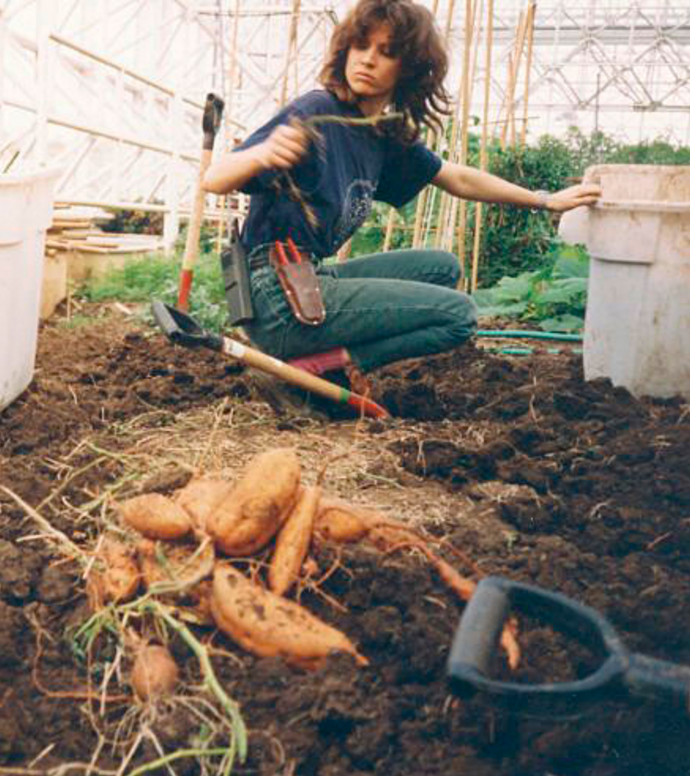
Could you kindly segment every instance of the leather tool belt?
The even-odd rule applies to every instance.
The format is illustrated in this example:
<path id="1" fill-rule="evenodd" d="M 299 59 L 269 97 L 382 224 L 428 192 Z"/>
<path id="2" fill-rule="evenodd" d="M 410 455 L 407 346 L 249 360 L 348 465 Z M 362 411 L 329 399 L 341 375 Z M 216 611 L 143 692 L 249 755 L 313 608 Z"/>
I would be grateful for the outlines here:
<path id="1" fill-rule="evenodd" d="M 317 277 L 313 265 L 308 256 L 300 252 L 293 241 L 289 238 L 284 242 L 276 241 L 270 250 L 269 257 L 290 307 L 297 320 L 306 325 L 317 326 L 325 322 L 326 314 Z"/>

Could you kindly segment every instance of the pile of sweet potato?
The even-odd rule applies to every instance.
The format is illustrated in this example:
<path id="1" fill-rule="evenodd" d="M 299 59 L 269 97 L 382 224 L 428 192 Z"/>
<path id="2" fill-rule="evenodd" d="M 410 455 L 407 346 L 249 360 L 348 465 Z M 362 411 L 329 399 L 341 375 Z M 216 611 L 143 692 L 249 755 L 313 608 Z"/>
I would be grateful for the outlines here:
<path id="1" fill-rule="evenodd" d="M 368 662 L 346 635 L 317 618 L 288 595 L 299 582 L 313 541 L 356 542 L 366 539 L 383 552 L 410 545 L 422 551 L 441 576 L 465 601 L 471 596 L 475 583 L 460 576 L 449 564 L 434 553 L 418 533 L 376 511 L 324 495 L 320 484 L 303 484 L 300 461 L 294 448 L 274 448 L 253 457 L 233 483 L 218 477 L 197 477 L 169 497 L 159 494 L 143 494 L 115 505 L 122 523 L 142 537 L 131 547 L 112 541 L 101 543 L 99 570 L 89 575 L 89 593 L 94 604 L 129 599 L 142 587 L 161 596 L 193 595 L 201 619 L 214 624 L 244 649 L 261 656 L 279 656 L 289 663 L 307 669 L 316 668 L 331 651 L 349 652 L 360 666 Z M 268 566 L 264 584 L 256 563 L 252 579 L 232 562 L 258 556 Z M 511 664 L 517 664 L 518 650 L 512 631 L 507 629 L 502 638 Z"/>

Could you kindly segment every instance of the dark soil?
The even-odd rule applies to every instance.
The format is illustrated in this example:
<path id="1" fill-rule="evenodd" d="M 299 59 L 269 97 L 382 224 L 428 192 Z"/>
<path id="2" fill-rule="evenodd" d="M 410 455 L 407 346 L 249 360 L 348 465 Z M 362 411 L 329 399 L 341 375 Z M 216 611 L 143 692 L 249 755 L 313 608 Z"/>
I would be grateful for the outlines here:
<path id="1" fill-rule="evenodd" d="M 390 367 L 376 376 L 377 397 L 393 412 L 399 433 L 387 444 L 401 462 L 403 487 L 422 487 L 430 479 L 442 484 L 464 508 L 471 501 L 480 520 L 435 522 L 427 530 L 458 547 L 486 571 L 566 594 L 606 615 L 630 650 L 690 666 L 690 410 L 682 400 L 639 400 L 606 381 L 584 382 L 579 356 L 536 352 L 528 357 L 495 356 L 470 345 L 453 353 Z M 334 776 L 357 774 L 473 776 L 687 776 L 690 772 L 690 712 L 687 695 L 677 705 L 638 699 L 604 699 L 568 719 L 521 717 L 478 698 L 465 700 L 450 694 L 445 665 L 462 606 L 417 555 L 398 552 L 385 557 L 365 548 L 349 549 L 322 591 L 345 607 L 337 610 L 325 597 L 306 592 L 301 603 L 348 634 L 371 664 L 361 670 L 347 656 L 334 656 L 316 673 L 297 672 L 277 660 L 249 657 L 220 634 L 213 643 L 242 658 L 242 665 L 219 656 L 213 662 L 228 692 L 239 702 L 250 733 L 249 757 L 235 773 Z M 172 417 L 230 397 L 237 404 L 251 397 L 250 383 L 240 367 L 210 352 L 173 349 L 156 333 L 104 310 L 104 320 L 72 329 L 50 324 L 40 330 L 36 377 L 28 390 L 0 414 L 0 483 L 47 517 L 77 543 L 92 539 L 93 527 L 62 516 L 58 502 L 86 504 L 122 476 L 122 461 L 93 453 L 93 449 L 125 450 L 127 424 L 147 412 L 162 426 Z M 75 772 L 84 772 L 97 747 L 98 702 L 84 700 L 87 667 L 71 649 L 67 634 L 87 616 L 84 590 L 76 567 L 58 554 L 7 491 L 0 490 L 0 762 L 2 773 L 41 773 L 71 761 Z M 525 683 L 579 678 L 596 668 L 598 658 L 543 622 L 521 619 L 522 664 L 512 675 L 501 661 L 496 676 Z M 191 747 L 198 730 L 180 713 L 174 718 L 158 717 L 157 734 L 166 751 Z M 116 772 L 122 753 L 108 743 L 96 760 L 102 772 Z M 173 644 L 190 682 L 199 682 L 198 668 L 182 644 Z M 163 493 L 184 483 L 185 471 L 147 486 Z M 40 503 L 56 490 L 67 459 L 73 473 L 47 509 Z M 187 758 L 173 763 L 176 773 L 200 773 L 197 761 Z M 317 550 L 318 564 L 327 569 L 337 550 L 325 545 Z M 381 422 L 368 421 L 364 433 L 381 435 Z M 126 772 L 147 761 L 145 746 Z M 275 442 L 280 444 L 284 421 L 276 423 Z M 323 434 L 338 433 L 337 424 L 323 425 Z"/>

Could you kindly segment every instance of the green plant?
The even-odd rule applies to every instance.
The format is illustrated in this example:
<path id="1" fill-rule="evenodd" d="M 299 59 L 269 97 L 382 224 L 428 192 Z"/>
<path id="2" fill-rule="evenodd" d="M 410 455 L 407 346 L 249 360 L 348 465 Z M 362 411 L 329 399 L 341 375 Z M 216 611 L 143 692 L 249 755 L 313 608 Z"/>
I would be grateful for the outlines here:
<path id="1" fill-rule="evenodd" d="M 120 269 L 114 269 L 101 278 L 88 282 L 79 289 L 78 296 L 92 302 L 118 301 L 128 303 L 149 303 L 154 297 L 172 305 L 177 302 L 181 261 L 179 254 L 170 259 L 161 252 L 130 260 Z M 189 312 L 202 326 L 217 331 L 224 329 L 227 313 L 220 263 L 216 253 L 201 254 L 195 267 L 189 303 Z M 147 306 L 142 314 L 145 320 L 153 322 Z"/>
<path id="2" fill-rule="evenodd" d="M 389 206 L 383 203 L 375 202 L 366 223 L 357 231 L 353 238 L 351 252 L 353 256 L 360 256 L 381 251 L 384 244 L 390 210 Z M 414 223 L 414 205 L 411 203 L 396 211 L 395 229 L 392 234 L 390 249 L 393 250 L 411 247 L 412 241 L 412 227 Z"/>
<path id="3" fill-rule="evenodd" d="M 199 240 L 199 254 L 205 254 L 212 253 L 216 248 L 218 233 L 218 226 L 204 222 L 200 225 Z M 183 254 L 186 244 L 189 223 L 187 222 L 182 227 L 175 243 L 174 251 L 177 253 Z"/>
<path id="4" fill-rule="evenodd" d="M 512 317 L 522 321 L 535 323 L 544 330 L 558 332 L 577 332 L 583 328 L 587 291 L 587 281 L 589 270 L 589 257 L 583 246 L 574 246 L 555 241 L 543 267 L 538 270 L 524 272 L 514 277 L 504 277 L 492 288 L 478 290 L 474 296 L 479 308 L 480 315 L 488 317 Z"/>

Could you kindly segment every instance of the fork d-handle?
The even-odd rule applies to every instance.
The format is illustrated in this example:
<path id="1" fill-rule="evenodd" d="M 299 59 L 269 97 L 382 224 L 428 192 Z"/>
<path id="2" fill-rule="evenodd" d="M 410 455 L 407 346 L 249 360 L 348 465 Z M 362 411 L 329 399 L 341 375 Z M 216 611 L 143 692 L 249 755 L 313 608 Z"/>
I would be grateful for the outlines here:
<path id="1" fill-rule="evenodd" d="M 623 682 L 628 692 L 633 695 L 650 698 L 670 708 L 679 708 L 690 715 L 690 667 L 669 662 L 634 653 L 630 656 L 628 666 L 623 675 Z"/>
<path id="2" fill-rule="evenodd" d="M 152 313 L 158 325 L 171 342 L 188 347 L 203 347 L 222 352 L 247 364 L 274 375 L 285 381 L 323 396 L 338 403 L 350 405 L 367 416 L 377 418 L 386 418 L 390 415 L 385 409 L 373 401 L 266 354 L 229 338 L 220 336 L 204 329 L 197 324 L 191 316 L 156 299 L 152 304 Z"/>
<path id="3" fill-rule="evenodd" d="M 649 698 L 670 708 L 690 713 L 690 668 L 630 652 L 625 646 L 609 621 L 595 610 L 561 594 L 499 577 L 486 577 L 480 581 L 463 614 L 452 643 L 448 664 L 449 681 L 454 692 L 465 697 L 480 691 L 512 709 L 540 715 L 576 711 L 600 701 L 626 697 L 632 695 Z M 492 680 L 488 673 L 503 627 L 514 607 L 520 613 L 531 615 L 587 646 L 603 658 L 597 670 L 581 679 L 563 682 L 530 684 Z"/>

